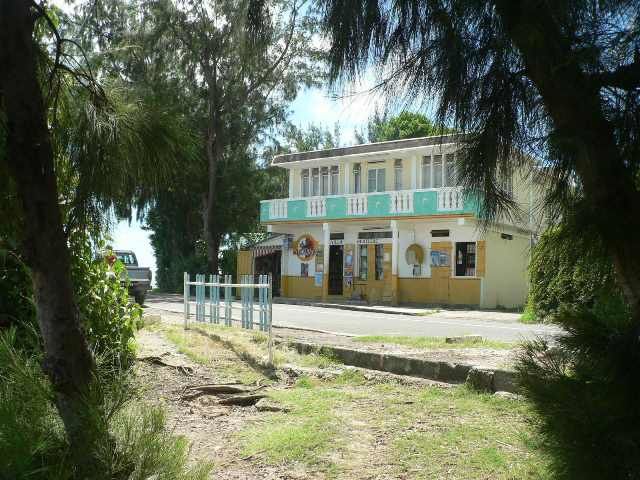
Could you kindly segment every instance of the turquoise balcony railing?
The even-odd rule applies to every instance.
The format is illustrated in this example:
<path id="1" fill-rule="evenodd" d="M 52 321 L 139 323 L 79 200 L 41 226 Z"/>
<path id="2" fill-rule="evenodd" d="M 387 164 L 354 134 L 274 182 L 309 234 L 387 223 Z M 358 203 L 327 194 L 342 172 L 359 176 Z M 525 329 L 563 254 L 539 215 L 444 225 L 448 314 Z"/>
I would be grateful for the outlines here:
<path id="1" fill-rule="evenodd" d="M 478 202 L 464 195 L 461 187 L 446 187 L 435 189 L 409 190 L 382 192 L 378 193 L 348 194 L 341 195 L 309 197 L 294 199 L 283 199 L 265 200 L 261 202 L 260 217 L 262 223 L 281 221 L 306 220 L 360 218 L 442 215 L 447 214 L 476 214 Z"/>

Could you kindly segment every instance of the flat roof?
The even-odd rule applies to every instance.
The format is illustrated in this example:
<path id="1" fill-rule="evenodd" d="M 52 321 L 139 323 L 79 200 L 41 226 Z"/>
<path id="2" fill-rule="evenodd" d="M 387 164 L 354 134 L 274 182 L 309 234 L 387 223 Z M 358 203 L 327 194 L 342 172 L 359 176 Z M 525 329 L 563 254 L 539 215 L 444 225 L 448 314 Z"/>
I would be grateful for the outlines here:
<path id="1" fill-rule="evenodd" d="M 272 164 L 277 165 L 292 162 L 336 157 L 389 151 L 407 148 L 414 148 L 449 143 L 454 143 L 459 140 L 464 136 L 459 134 L 445 134 L 435 136 L 423 137 L 389 141 L 356 145 L 353 146 L 294 153 L 277 155 L 273 159 Z"/>

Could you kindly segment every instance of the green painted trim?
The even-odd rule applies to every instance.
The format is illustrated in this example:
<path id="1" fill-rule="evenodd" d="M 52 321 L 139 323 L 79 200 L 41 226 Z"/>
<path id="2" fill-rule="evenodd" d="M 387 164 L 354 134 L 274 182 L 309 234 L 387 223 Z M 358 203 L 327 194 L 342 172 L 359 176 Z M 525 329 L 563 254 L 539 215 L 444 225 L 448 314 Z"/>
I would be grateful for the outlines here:
<path id="1" fill-rule="evenodd" d="M 474 197 L 466 197 L 464 201 L 464 208 L 460 210 L 446 211 L 438 211 L 437 191 L 414 191 L 414 212 L 394 214 L 390 213 L 391 197 L 389 193 L 370 194 L 368 198 L 368 215 L 347 215 L 347 200 L 345 196 L 332 196 L 326 198 L 326 217 L 307 217 L 307 199 L 288 200 L 288 213 L 287 218 L 269 219 L 269 207 L 270 201 L 260 201 L 260 222 L 265 223 L 270 221 L 333 220 L 343 219 L 364 220 L 371 218 L 388 218 L 469 214 L 477 216 L 479 209 L 479 202 Z"/>

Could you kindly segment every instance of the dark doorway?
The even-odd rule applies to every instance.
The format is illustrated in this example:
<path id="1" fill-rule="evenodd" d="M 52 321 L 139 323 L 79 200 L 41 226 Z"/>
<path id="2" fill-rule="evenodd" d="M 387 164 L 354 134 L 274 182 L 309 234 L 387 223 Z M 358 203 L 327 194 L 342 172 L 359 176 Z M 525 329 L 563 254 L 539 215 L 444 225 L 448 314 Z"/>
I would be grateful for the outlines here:
<path id="1" fill-rule="evenodd" d="M 342 295 L 343 291 L 343 245 L 331 245 L 329 252 L 329 272 L 328 293 L 331 295 Z"/>
<path id="2" fill-rule="evenodd" d="M 273 296 L 280 296 L 281 274 L 281 251 L 278 250 L 270 254 L 262 256 L 256 257 L 255 262 L 255 276 L 267 274 L 271 274 L 273 283 Z"/>

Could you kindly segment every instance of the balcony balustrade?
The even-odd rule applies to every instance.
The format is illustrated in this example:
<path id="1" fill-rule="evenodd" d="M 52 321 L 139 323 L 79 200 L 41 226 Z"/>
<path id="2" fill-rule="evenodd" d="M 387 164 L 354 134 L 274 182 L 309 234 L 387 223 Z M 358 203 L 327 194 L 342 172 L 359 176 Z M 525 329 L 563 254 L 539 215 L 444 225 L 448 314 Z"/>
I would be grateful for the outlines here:
<path id="1" fill-rule="evenodd" d="M 445 187 L 434 189 L 408 190 L 299 198 L 267 200 L 261 202 L 261 222 L 295 220 L 318 219 L 367 218 L 440 215 L 450 213 L 476 213 L 476 201 L 466 198 L 461 187 Z"/>

